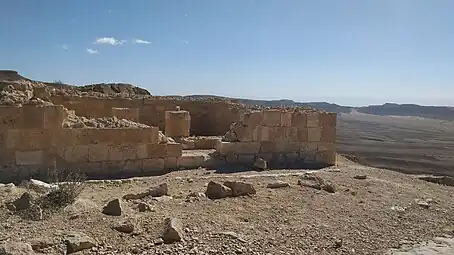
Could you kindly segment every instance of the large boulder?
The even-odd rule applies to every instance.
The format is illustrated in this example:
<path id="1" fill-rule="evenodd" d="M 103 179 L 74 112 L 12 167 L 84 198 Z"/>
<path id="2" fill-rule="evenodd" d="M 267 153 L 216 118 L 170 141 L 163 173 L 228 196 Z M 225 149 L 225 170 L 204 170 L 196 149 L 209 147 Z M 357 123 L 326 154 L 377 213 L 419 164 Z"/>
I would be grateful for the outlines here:
<path id="1" fill-rule="evenodd" d="M 228 187 L 219 183 L 212 181 L 211 180 L 208 184 L 207 189 L 205 193 L 206 196 L 211 199 L 219 199 L 232 196 L 232 190 Z"/>
<path id="2" fill-rule="evenodd" d="M 67 252 L 68 254 L 73 253 L 94 247 L 96 245 L 94 240 L 90 237 L 83 233 L 79 232 L 74 232 L 66 235 L 65 239 L 65 243 L 67 248 Z"/>
<path id="3" fill-rule="evenodd" d="M 228 181 L 224 182 L 224 185 L 228 187 L 232 190 L 232 196 L 235 197 L 242 196 L 246 196 L 256 194 L 256 191 L 253 185 L 250 183 L 239 181 Z"/>
<path id="4" fill-rule="evenodd" d="M 115 199 L 113 200 L 112 200 L 105 205 L 102 211 L 103 214 L 114 216 L 118 216 L 122 215 L 123 209 L 123 202 L 119 199 Z"/>
<path id="5" fill-rule="evenodd" d="M 180 220 L 179 220 L 175 218 L 166 218 L 164 224 L 164 231 L 162 235 L 162 239 L 164 240 L 164 243 L 168 244 L 176 242 L 183 240 L 184 234 Z"/>

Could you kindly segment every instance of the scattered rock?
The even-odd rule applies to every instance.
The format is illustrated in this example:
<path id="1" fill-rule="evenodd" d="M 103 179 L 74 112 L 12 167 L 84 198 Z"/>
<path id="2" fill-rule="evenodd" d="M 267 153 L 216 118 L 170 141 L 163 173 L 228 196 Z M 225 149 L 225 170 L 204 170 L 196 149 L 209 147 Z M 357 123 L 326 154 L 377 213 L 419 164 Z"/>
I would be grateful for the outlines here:
<path id="1" fill-rule="evenodd" d="M 94 247 L 96 245 L 94 240 L 90 237 L 83 233 L 79 232 L 74 232 L 66 235 L 65 239 L 65 243 L 67 248 L 67 253 L 73 253 Z"/>
<path id="2" fill-rule="evenodd" d="M 149 191 L 149 195 L 153 197 L 158 197 L 168 195 L 168 188 L 167 183 L 163 183 L 159 185 L 150 189 Z"/>
<path id="3" fill-rule="evenodd" d="M 73 203 L 67 206 L 63 209 L 64 211 L 65 212 L 71 214 L 75 214 L 99 210 L 97 204 L 91 200 L 87 199 L 81 199 L 79 198 Z"/>
<path id="4" fill-rule="evenodd" d="M 206 198 L 206 195 L 204 193 L 198 192 L 191 192 L 191 193 L 187 195 L 186 200 L 188 202 L 194 201 L 198 201 L 203 198 Z"/>
<path id="5" fill-rule="evenodd" d="M 39 180 L 31 179 L 29 180 L 24 180 L 21 184 L 21 186 L 26 187 L 24 188 L 30 189 L 38 193 L 46 193 L 52 189 L 58 189 L 58 185 L 53 185 Z"/>
<path id="6" fill-rule="evenodd" d="M 290 186 L 290 184 L 286 182 L 279 180 L 277 181 L 276 181 L 268 183 L 267 188 L 271 188 L 272 189 L 288 187 Z"/>
<path id="7" fill-rule="evenodd" d="M 123 220 L 117 223 L 117 224 L 113 226 L 113 230 L 114 229 L 120 232 L 124 233 L 128 233 L 128 234 L 133 232 L 135 228 L 134 223 L 130 220 Z"/>
<path id="8" fill-rule="evenodd" d="M 111 201 L 105 206 L 104 207 L 102 211 L 103 214 L 114 216 L 119 216 L 122 214 L 123 210 L 122 201 L 119 199 L 115 199 Z"/>
<path id="9" fill-rule="evenodd" d="M 228 197 L 232 196 L 232 191 L 230 188 L 223 185 L 219 183 L 212 181 L 210 181 L 207 186 L 207 189 L 205 193 L 206 196 L 211 199 L 219 199 Z"/>
<path id="10" fill-rule="evenodd" d="M 321 189 L 330 193 L 335 193 L 336 191 L 335 185 L 329 182 L 325 182 L 327 183 L 322 184 Z"/>
<path id="11" fill-rule="evenodd" d="M 237 233 L 230 231 L 226 232 L 222 232 L 218 234 L 234 239 L 235 239 L 243 243 L 247 243 L 247 241 L 239 235 Z"/>
<path id="12" fill-rule="evenodd" d="M 362 180 L 367 179 L 367 175 L 356 175 L 355 174 L 354 179 Z"/>
<path id="13" fill-rule="evenodd" d="M 33 250 L 31 245 L 27 243 L 17 242 L 7 242 L 7 243 L 0 245 L 0 254 L 3 255 L 32 255 L 36 253 Z"/>
<path id="14" fill-rule="evenodd" d="M 335 248 L 337 249 L 342 247 L 343 243 L 342 239 L 338 239 L 334 241 L 334 248 Z"/>
<path id="15" fill-rule="evenodd" d="M 164 202 L 172 200 L 174 198 L 171 196 L 161 196 L 159 197 L 152 197 L 152 200 L 155 201 L 160 202 Z"/>
<path id="16" fill-rule="evenodd" d="M 260 158 L 257 158 L 254 162 L 253 167 L 260 170 L 266 170 L 268 168 L 267 165 L 267 161 L 266 161 L 262 158 L 258 157 Z"/>
<path id="17" fill-rule="evenodd" d="M 301 178 L 298 181 L 298 185 L 304 186 L 316 189 L 321 190 L 321 186 L 323 185 L 324 181 L 319 177 L 313 174 L 305 174 L 299 177 Z"/>
<path id="18" fill-rule="evenodd" d="M 34 199 L 32 195 L 28 192 L 25 192 L 17 199 L 12 203 L 14 205 L 14 209 L 17 210 L 24 210 L 28 209 L 32 206 Z"/>
<path id="19" fill-rule="evenodd" d="M 417 205 L 418 205 L 422 207 L 428 209 L 426 208 L 430 208 L 430 204 L 426 201 L 422 201 L 418 200 L 416 201 Z"/>
<path id="20" fill-rule="evenodd" d="M 398 206 L 393 206 L 392 205 L 391 210 L 396 211 L 401 213 L 405 212 L 405 208 Z"/>
<path id="21" fill-rule="evenodd" d="M 140 202 L 138 205 L 139 212 L 151 211 L 151 207 L 148 203 L 144 202 Z"/>
<path id="22" fill-rule="evenodd" d="M 56 245 L 59 243 L 55 240 L 50 238 L 40 238 L 38 239 L 34 239 L 30 241 L 31 246 L 33 250 L 37 251 L 51 247 Z"/>
<path id="23" fill-rule="evenodd" d="M 158 238 L 154 241 L 154 245 L 160 245 L 164 243 L 164 240 L 162 238 Z"/>
<path id="24" fill-rule="evenodd" d="M 239 181 L 228 181 L 224 182 L 224 185 L 228 187 L 232 190 L 232 196 L 235 197 L 240 196 L 244 196 L 256 194 L 256 191 L 253 185 L 250 183 Z"/>
<path id="25" fill-rule="evenodd" d="M 178 219 L 174 218 L 166 218 L 164 224 L 165 225 L 164 230 L 162 237 L 164 243 L 168 244 L 176 242 L 183 240 L 183 231 L 181 223 Z"/>

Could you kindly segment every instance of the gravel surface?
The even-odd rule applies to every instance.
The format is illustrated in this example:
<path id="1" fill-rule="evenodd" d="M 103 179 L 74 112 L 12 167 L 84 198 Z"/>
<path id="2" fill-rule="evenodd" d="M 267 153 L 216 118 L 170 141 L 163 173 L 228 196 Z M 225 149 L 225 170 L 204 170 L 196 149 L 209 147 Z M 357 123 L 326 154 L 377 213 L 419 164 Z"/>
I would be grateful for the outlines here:
<path id="1" fill-rule="evenodd" d="M 49 254 L 62 254 L 66 248 L 63 239 L 70 232 L 81 232 L 94 239 L 95 247 L 84 250 L 79 254 L 383 254 L 390 249 L 422 242 L 447 234 L 453 234 L 454 220 L 454 202 L 452 198 L 453 188 L 423 181 L 409 175 L 347 163 L 342 163 L 335 169 L 315 174 L 335 185 L 336 192 L 332 193 L 296 184 L 305 170 L 277 170 L 262 172 L 247 172 L 224 174 L 202 169 L 173 172 L 163 176 L 141 178 L 119 181 L 90 182 L 76 203 L 63 211 L 41 221 L 27 221 L 12 213 L 4 206 L 0 209 L 0 239 L 5 242 L 50 243 L 50 247 L 39 251 Z M 257 191 L 256 195 L 212 200 L 202 195 L 211 180 L 221 182 L 228 180 L 240 180 L 252 183 Z M 140 193 L 163 182 L 167 182 L 169 196 L 124 201 L 122 216 L 109 216 L 101 213 L 102 207 L 109 201 L 129 193 Z M 171 244 L 163 244 L 162 236 L 165 220 L 169 216 L 181 221 L 184 241 Z M 8 201 L 24 192 L 19 188 L 2 187 L 0 201 Z M 131 233 L 118 232 L 113 226 L 133 223 L 135 230 Z M 279 181 L 290 183 L 290 187 L 269 189 L 268 183 Z M 355 179 L 359 175 L 366 175 L 366 179 Z"/>

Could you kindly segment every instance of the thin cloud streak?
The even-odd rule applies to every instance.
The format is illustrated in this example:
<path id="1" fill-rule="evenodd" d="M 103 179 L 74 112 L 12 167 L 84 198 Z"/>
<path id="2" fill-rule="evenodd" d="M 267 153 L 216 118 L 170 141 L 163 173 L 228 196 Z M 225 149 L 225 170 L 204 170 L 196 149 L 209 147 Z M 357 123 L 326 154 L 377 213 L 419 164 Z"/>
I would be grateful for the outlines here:
<path id="1" fill-rule="evenodd" d="M 86 49 L 86 50 L 88 54 L 97 54 L 100 53 L 96 50 L 89 48 Z"/>
<path id="2" fill-rule="evenodd" d="M 151 42 L 149 41 L 144 40 L 140 39 L 134 39 L 133 42 L 133 44 L 151 44 Z"/>
<path id="3" fill-rule="evenodd" d="M 124 40 L 119 40 L 113 37 L 103 37 L 101 38 L 97 38 L 93 44 L 101 44 L 118 45 L 122 45 L 128 41 Z"/>

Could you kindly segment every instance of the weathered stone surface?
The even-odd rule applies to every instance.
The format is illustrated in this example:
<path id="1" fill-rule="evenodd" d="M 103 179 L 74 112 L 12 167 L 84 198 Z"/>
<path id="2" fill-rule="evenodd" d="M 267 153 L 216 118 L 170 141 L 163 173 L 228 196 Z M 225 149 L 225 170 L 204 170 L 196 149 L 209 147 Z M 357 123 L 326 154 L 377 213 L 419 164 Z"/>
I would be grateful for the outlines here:
<path id="1" fill-rule="evenodd" d="M 65 239 L 65 243 L 67 248 L 67 252 L 68 254 L 73 253 L 84 250 L 89 249 L 95 246 L 96 245 L 94 240 L 90 237 L 83 233 L 79 232 L 74 232 L 66 235 Z"/>
<path id="2" fill-rule="evenodd" d="M 115 200 L 111 200 L 106 206 L 105 205 L 102 211 L 103 214 L 114 216 L 119 216 L 121 215 L 123 211 L 123 207 L 122 202 L 120 199 L 113 199 Z"/>
<path id="3" fill-rule="evenodd" d="M 0 255 L 34 255 L 35 253 L 33 250 L 31 245 L 27 243 L 17 242 L 8 242 L 0 246 Z"/>
<path id="4" fill-rule="evenodd" d="M 256 191 L 253 185 L 250 183 L 239 181 L 228 181 L 224 182 L 224 185 L 228 187 L 232 190 L 232 196 L 236 197 L 239 196 L 243 196 L 256 194 Z"/>
<path id="5" fill-rule="evenodd" d="M 14 205 L 14 209 L 17 210 L 24 210 L 29 209 L 33 204 L 34 197 L 28 192 L 25 192 L 17 199 L 12 203 Z"/>
<path id="6" fill-rule="evenodd" d="M 216 182 L 212 181 L 211 180 L 208 184 L 207 189 L 205 193 L 206 196 L 211 199 L 219 199 L 232 196 L 232 190 L 228 187 Z"/>
<path id="7" fill-rule="evenodd" d="M 131 220 L 127 219 L 125 220 L 123 220 L 116 223 L 112 228 L 120 232 L 125 233 L 131 233 L 134 231 L 135 227 L 134 223 Z"/>
<path id="8" fill-rule="evenodd" d="M 151 207 L 148 203 L 144 202 L 140 202 L 138 205 L 139 212 L 151 211 Z"/>
<path id="9" fill-rule="evenodd" d="M 261 170 L 266 170 L 268 168 L 267 163 L 267 161 L 262 158 L 258 157 L 260 158 L 257 158 L 254 162 L 253 167 Z"/>
<path id="10" fill-rule="evenodd" d="M 275 189 L 280 188 L 288 187 L 291 185 L 288 183 L 283 181 L 277 180 L 279 181 L 275 181 L 268 183 L 267 188 Z"/>
<path id="11" fill-rule="evenodd" d="M 183 240 L 184 236 L 181 221 L 175 218 L 166 218 L 164 224 L 164 231 L 162 235 L 162 239 L 164 240 L 164 243 L 168 244 L 181 241 Z"/>
<path id="12" fill-rule="evenodd" d="M 39 193 L 45 193 L 51 190 L 51 189 L 55 189 L 58 188 L 58 185 L 53 185 L 39 180 L 31 179 L 27 181 L 25 180 L 23 181 L 20 186 L 27 188 Z"/>
<path id="13" fill-rule="evenodd" d="M 163 183 L 159 185 L 151 188 L 149 191 L 149 195 L 153 197 L 158 197 L 166 195 L 168 195 L 168 187 L 167 183 Z"/>

